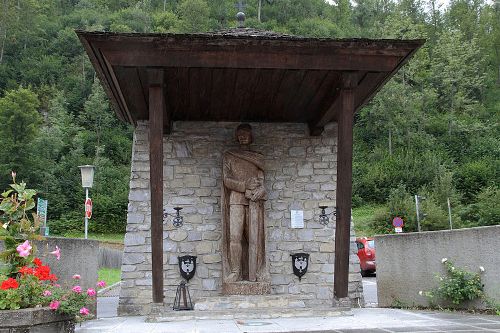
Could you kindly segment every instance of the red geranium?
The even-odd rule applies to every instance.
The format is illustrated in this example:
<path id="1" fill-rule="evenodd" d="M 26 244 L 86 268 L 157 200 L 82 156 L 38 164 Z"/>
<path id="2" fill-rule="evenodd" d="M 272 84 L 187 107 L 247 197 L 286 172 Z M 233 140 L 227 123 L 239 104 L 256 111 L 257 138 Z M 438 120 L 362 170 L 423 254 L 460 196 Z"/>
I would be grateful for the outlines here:
<path id="1" fill-rule="evenodd" d="M 24 266 L 19 269 L 19 273 L 21 273 L 23 275 L 30 275 L 34 274 L 34 269 L 26 266 Z"/>
<path id="2" fill-rule="evenodd" d="M 18 282 L 15 279 L 11 278 L 10 278 L 4 281 L 3 281 L 0 287 L 0 289 L 4 290 L 13 289 L 17 289 L 19 286 Z"/>
<path id="3" fill-rule="evenodd" d="M 43 281 L 46 280 L 54 281 L 58 279 L 57 278 L 54 274 L 51 274 L 49 266 L 44 266 L 42 265 L 34 269 L 34 275 L 39 278 L 39 280 Z"/>
<path id="4" fill-rule="evenodd" d="M 42 261 L 38 258 L 34 258 L 33 263 L 38 267 L 42 266 Z"/>

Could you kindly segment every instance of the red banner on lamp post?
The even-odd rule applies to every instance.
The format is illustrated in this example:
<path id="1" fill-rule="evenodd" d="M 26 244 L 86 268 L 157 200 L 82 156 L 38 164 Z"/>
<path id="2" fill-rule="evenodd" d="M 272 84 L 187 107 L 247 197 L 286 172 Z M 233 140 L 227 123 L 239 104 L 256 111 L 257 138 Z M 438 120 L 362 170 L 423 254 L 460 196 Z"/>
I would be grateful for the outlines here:
<path id="1" fill-rule="evenodd" d="M 85 202 L 85 218 L 86 216 L 89 220 L 91 218 L 92 214 L 92 202 L 90 198 L 87 198 Z"/>

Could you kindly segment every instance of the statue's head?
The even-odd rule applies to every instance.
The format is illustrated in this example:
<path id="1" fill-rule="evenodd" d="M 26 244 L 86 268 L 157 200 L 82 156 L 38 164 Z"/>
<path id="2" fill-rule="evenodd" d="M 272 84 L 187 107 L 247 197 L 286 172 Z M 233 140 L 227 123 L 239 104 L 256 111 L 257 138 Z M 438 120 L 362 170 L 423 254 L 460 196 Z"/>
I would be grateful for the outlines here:
<path id="1" fill-rule="evenodd" d="M 236 137 L 236 138 L 240 144 L 245 145 L 251 144 L 253 141 L 252 132 L 252 128 L 249 124 L 245 123 L 243 123 L 238 126 L 235 133 Z"/>

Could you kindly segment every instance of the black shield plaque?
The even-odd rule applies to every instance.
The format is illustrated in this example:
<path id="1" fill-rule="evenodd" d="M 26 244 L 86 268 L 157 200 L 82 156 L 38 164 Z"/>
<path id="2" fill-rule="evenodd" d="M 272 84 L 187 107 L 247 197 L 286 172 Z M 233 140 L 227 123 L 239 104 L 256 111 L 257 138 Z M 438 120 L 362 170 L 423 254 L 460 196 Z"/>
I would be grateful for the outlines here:
<path id="1" fill-rule="evenodd" d="M 309 254 L 305 253 L 298 253 L 290 255 L 292 256 L 292 266 L 294 274 L 299 277 L 300 282 L 301 278 L 307 271 L 309 260 Z"/>
<path id="2" fill-rule="evenodd" d="M 196 269 L 196 256 L 185 255 L 185 256 L 178 257 L 178 262 L 181 276 L 188 281 L 194 276 Z"/>

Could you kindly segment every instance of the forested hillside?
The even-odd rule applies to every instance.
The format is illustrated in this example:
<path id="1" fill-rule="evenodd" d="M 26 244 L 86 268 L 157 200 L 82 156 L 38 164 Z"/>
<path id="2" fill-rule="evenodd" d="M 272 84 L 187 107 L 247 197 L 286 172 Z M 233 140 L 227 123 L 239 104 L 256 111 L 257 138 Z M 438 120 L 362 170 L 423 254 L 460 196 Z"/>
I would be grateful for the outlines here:
<path id="1" fill-rule="evenodd" d="M 438 1 L 340 0 L 334 5 L 318 0 L 246 0 L 246 26 L 305 36 L 343 38 L 426 38 L 426 44 L 356 117 L 353 201 L 355 205 L 384 204 L 371 228 L 377 232 L 388 232 L 391 216 L 404 216 L 409 230 L 416 230 L 413 195 L 418 193 L 427 197 L 423 204 L 427 217 L 423 222 L 423 230 L 447 228 L 447 198 L 451 201 L 455 226 L 496 224 L 500 222 L 500 128 L 500 4 L 478 0 L 451 0 L 447 7 L 438 6 Z M 90 228 L 97 232 L 119 232 L 125 229 L 132 129 L 116 120 L 103 91 L 73 29 L 130 32 L 201 32 L 236 26 L 234 0 L 0 0 L 0 188 L 6 188 L 12 170 L 49 200 L 49 215 L 52 231 L 62 232 L 64 228 L 81 228 L 83 192 L 80 183 L 78 165 L 95 164 L 98 168 L 93 191 L 95 223 Z"/>

